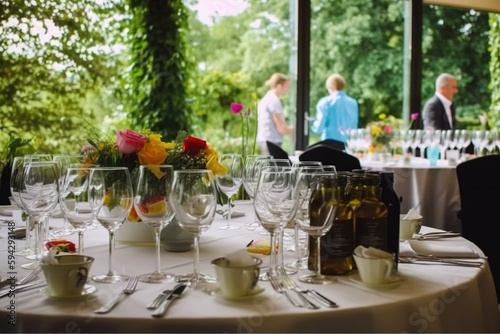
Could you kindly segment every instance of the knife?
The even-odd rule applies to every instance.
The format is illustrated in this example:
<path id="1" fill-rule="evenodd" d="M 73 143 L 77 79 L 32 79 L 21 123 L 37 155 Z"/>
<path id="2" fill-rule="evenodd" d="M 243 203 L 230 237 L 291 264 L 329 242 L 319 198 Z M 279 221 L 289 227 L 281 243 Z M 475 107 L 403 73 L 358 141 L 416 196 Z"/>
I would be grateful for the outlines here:
<path id="1" fill-rule="evenodd" d="M 170 297 L 170 296 L 177 287 L 181 285 L 182 284 L 179 284 L 175 286 L 173 290 L 168 289 L 166 290 L 165 290 L 156 297 L 153 302 L 150 303 L 147 307 L 147 309 L 156 309 L 166 298 Z"/>
<path id="2" fill-rule="evenodd" d="M 187 285 L 183 284 L 178 286 L 177 286 L 168 297 L 169 298 L 164 299 L 160 305 L 152 314 L 153 317 L 162 317 L 165 315 L 166 311 L 169 306 L 175 299 L 179 298 L 182 293 L 186 287 Z"/>
<path id="3" fill-rule="evenodd" d="M 29 290 L 45 286 L 47 283 L 44 281 L 32 281 L 34 282 L 27 283 L 23 285 L 19 285 L 15 287 L 15 288 L 11 290 L 10 288 L 4 289 L 0 291 L 0 298 L 7 296 L 11 293 L 11 292 L 15 294 L 22 291 Z"/>

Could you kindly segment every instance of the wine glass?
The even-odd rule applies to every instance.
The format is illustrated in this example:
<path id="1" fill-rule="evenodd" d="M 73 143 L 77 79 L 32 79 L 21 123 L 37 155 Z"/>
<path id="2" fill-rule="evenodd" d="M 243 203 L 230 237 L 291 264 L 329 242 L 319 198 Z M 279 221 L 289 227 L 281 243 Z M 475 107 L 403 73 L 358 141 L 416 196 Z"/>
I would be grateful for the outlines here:
<path id="1" fill-rule="evenodd" d="M 83 160 L 83 155 L 56 154 L 52 156 L 52 161 L 57 162 L 60 170 L 60 182 L 59 186 L 61 190 L 64 183 L 64 179 L 66 176 L 66 171 L 68 167 L 73 166 L 73 164 L 79 163 L 81 164 Z M 70 235 L 76 231 L 70 226 L 68 226 L 68 220 L 65 215 L 62 227 L 58 229 L 50 231 L 52 236 L 59 237 Z"/>
<path id="2" fill-rule="evenodd" d="M 62 212 L 67 220 L 78 233 L 78 253 L 83 255 L 84 243 L 84 233 L 93 221 L 93 214 L 88 201 L 89 178 L 90 176 L 91 168 L 87 167 L 80 167 L 78 168 L 66 168 L 66 173 L 63 179 L 64 180 L 60 192 L 60 204 Z"/>
<path id="3" fill-rule="evenodd" d="M 89 204 L 91 211 L 96 212 L 96 218 L 99 223 L 109 231 L 109 268 L 108 273 L 92 277 L 93 281 L 104 283 L 116 283 L 127 277 L 117 272 L 114 268 L 115 232 L 123 223 L 127 217 L 133 205 L 133 190 L 129 170 L 125 167 L 99 167 L 92 168 L 89 181 Z"/>
<path id="4" fill-rule="evenodd" d="M 174 173 L 174 179 L 170 198 L 170 202 L 181 227 L 186 231 L 194 234 L 194 272 L 190 274 L 177 276 L 176 281 L 189 281 L 195 284 L 202 282 L 213 282 L 214 278 L 199 272 L 199 238 L 201 234 L 209 228 L 213 221 L 215 213 L 217 200 L 217 196 L 213 172 L 209 170 L 176 170 Z"/>
<path id="5" fill-rule="evenodd" d="M 243 181 L 243 160 L 241 155 L 237 154 L 221 154 L 218 159 L 219 163 L 226 168 L 227 172 L 223 175 L 216 175 L 216 181 L 219 188 L 228 198 L 227 225 L 223 226 L 219 226 L 220 229 L 229 230 L 239 229 L 241 227 L 237 226 L 231 225 L 231 210 L 232 204 L 231 197 L 236 194 L 239 190 Z"/>
<path id="6" fill-rule="evenodd" d="M 162 229 L 173 220 L 174 213 L 169 201 L 174 173 L 173 166 L 169 165 L 149 165 L 147 166 L 140 166 L 139 177 L 134 199 L 134 206 L 137 213 L 143 222 L 152 228 L 155 234 L 156 252 L 156 264 L 154 272 L 139 276 L 140 281 L 150 283 L 160 283 L 175 276 L 173 274 L 161 272 L 160 265 L 160 250 L 161 245 L 160 236 Z"/>
<path id="7" fill-rule="evenodd" d="M 45 227 L 45 221 L 58 202 L 59 192 L 59 171 L 56 163 L 47 161 L 32 161 L 30 157 L 24 159 L 23 171 L 21 177 L 17 179 L 20 199 L 22 206 L 30 217 L 34 221 L 35 233 L 35 248 L 34 257 L 35 261 L 21 266 L 26 269 L 32 269 L 38 266 L 43 254 L 44 242 L 46 238 Z"/>
<path id="8" fill-rule="evenodd" d="M 278 171 L 273 168 L 263 168 L 260 172 L 254 200 L 254 206 L 255 212 L 262 226 L 269 232 L 271 249 L 269 269 L 266 273 L 266 277 L 277 275 L 277 263 L 276 236 L 295 216 L 298 203 L 298 198 L 297 194 L 294 190 L 295 182 L 295 171 L 289 169 Z M 259 279 L 266 279 L 262 275 Z"/>
<path id="9" fill-rule="evenodd" d="M 315 265 L 313 274 L 304 275 L 299 277 L 299 280 L 305 283 L 324 284 L 331 283 L 336 280 L 322 275 L 320 271 L 321 266 L 320 257 L 320 238 L 326 234 L 333 225 L 338 205 L 337 194 L 337 174 L 334 172 L 318 172 L 316 173 L 299 173 L 296 190 L 299 196 L 300 208 L 297 215 L 297 221 L 301 229 L 316 239 Z"/>
<path id="10" fill-rule="evenodd" d="M 24 157 L 22 156 L 14 157 L 12 165 L 11 175 L 10 182 L 10 187 L 11 195 L 15 203 L 22 211 L 22 216 L 26 215 L 26 232 L 25 245 L 24 249 L 17 251 L 14 255 L 21 256 L 30 256 L 34 254 L 34 250 L 30 248 L 31 242 L 31 231 L 33 226 L 30 222 L 29 215 L 27 215 L 20 198 L 20 185 L 19 180 L 22 175 L 24 162 Z"/>
<path id="11" fill-rule="evenodd" d="M 255 190 L 257 184 L 258 178 L 258 172 L 261 170 L 257 162 L 261 160 L 270 159 L 273 157 L 267 155 L 250 155 L 246 157 L 245 162 L 243 177 L 243 185 L 246 192 L 253 202 Z M 255 216 L 255 221 L 252 223 L 247 223 L 246 225 L 248 230 L 255 230 L 260 224 Z"/>

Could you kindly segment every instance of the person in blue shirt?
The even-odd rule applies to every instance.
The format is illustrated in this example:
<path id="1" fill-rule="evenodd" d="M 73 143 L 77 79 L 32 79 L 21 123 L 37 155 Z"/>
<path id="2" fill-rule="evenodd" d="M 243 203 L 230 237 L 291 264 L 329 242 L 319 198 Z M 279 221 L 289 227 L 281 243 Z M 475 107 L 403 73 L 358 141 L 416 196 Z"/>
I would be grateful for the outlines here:
<path id="1" fill-rule="evenodd" d="M 355 129 L 358 127 L 359 113 L 359 109 L 357 101 L 348 95 L 344 91 L 346 84 L 345 79 L 339 74 L 331 74 L 326 81 L 326 85 L 329 95 L 320 99 L 316 106 L 316 117 L 313 121 L 311 128 L 314 133 L 321 133 L 321 140 L 332 139 L 345 143 L 347 136 L 346 131 L 350 129 Z"/>

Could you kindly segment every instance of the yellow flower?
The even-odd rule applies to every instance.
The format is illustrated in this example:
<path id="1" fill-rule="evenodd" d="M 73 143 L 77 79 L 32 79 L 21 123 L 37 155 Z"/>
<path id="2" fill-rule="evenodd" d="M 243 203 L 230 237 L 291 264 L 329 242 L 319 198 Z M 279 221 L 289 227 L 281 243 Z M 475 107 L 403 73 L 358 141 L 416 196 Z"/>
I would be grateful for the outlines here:
<path id="1" fill-rule="evenodd" d="M 379 113 L 379 118 L 380 120 L 384 120 L 386 118 L 386 114 L 385 113 L 381 113 L 380 115 Z"/>
<path id="2" fill-rule="evenodd" d="M 211 170 L 216 175 L 222 176 L 223 175 L 227 172 L 227 168 L 220 164 L 219 165 L 218 158 L 218 153 L 214 150 L 209 147 L 208 147 L 205 151 L 207 155 L 207 162 L 206 167 Z"/>
<path id="3" fill-rule="evenodd" d="M 161 141 L 161 135 L 151 134 L 141 150 L 138 153 L 139 161 L 141 165 L 159 165 L 164 162 L 168 155 L 166 150 L 170 145 Z"/>

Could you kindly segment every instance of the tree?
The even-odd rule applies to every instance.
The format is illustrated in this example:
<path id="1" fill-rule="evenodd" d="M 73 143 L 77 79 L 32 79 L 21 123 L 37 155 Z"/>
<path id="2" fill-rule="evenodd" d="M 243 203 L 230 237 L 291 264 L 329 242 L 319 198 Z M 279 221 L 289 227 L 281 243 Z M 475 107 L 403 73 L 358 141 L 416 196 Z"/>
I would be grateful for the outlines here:
<path id="1" fill-rule="evenodd" d="M 191 130 L 188 118 L 190 110 L 186 92 L 190 77 L 190 61 L 187 55 L 185 37 L 187 30 L 187 11 L 182 0 L 130 0 L 131 17 L 129 22 L 131 51 L 131 70 L 127 73 L 129 81 L 127 92 L 127 101 L 125 109 L 128 113 L 132 124 L 137 129 L 146 128 L 174 139 L 179 130 Z"/>
<path id="2" fill-rule="evenodd" d="M 489 23 L 491 28 L 490 37 L 490 45 L 491 59 L 490 63 L 491 81 L 490 86 L 492 87 L 491 102 L 490 110 L 492 115 L 491 120 L 493 124 L 497 127 L 500 125 L 500 14 L 490 14 Z"/>
<path id="3" fill-rule="evenodd" d="M 7 135 L 32 137 L 34 146 L 40 151 L 49 152 L 78 152 L 82 138 L 80 129 L 94 119 L 102 112 L 108 113 L 116 107 L 115 101 L 105 97 L 105 87 L 109 87 L 114 74 L 113 65 L 113 56 L 105 49 L 105 45 L 110 45 L 105 29 L 114 24 L 110 14 L 119 10 L 119 6 L 111 0 L 102 1 L 98 4 L 92 0 L 34 0 L 29 2 L 0 0 L 0 100 L 0 117 L 2 121 L 0 139 L 5 142 Z M 99 104 L 92 103 L 91 96 L 100 97 Z"/>

